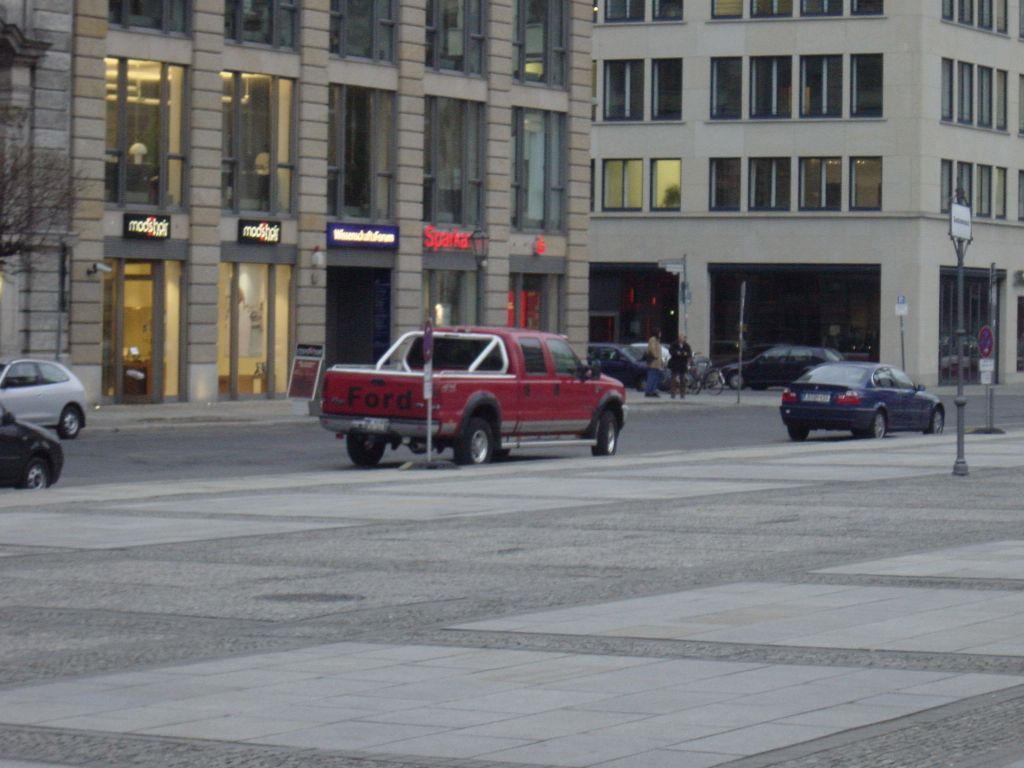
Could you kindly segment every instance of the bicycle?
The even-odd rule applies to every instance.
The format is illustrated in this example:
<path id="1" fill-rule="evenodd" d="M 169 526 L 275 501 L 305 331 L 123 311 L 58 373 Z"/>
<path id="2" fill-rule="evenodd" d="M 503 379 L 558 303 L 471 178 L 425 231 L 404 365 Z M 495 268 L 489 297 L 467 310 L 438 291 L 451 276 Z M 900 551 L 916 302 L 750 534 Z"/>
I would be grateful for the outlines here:
<path id="1" fill-rule="evenodd" d="M 726 385 L 724 376 L 720 368 L 716 367 L 709 367 L 704 375 L 702 383 L 702 388 L 715 395 L 721 394 Z"/>

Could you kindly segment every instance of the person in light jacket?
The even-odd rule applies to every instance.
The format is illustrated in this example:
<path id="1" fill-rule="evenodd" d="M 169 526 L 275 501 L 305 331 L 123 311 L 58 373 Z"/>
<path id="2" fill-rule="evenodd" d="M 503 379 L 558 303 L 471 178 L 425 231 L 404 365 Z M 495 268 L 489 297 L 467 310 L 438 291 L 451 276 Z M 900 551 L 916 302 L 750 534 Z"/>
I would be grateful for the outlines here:
<path id="1" fill-rule="evenodd" d="M 659 333 L 656 329 L 649 339 L 645 359 L 647 366 L 645 397 L 654 398 L 659 397 L 657 389 L 661 379 L 663 366 L 662 349 L 659 337 Z"/>

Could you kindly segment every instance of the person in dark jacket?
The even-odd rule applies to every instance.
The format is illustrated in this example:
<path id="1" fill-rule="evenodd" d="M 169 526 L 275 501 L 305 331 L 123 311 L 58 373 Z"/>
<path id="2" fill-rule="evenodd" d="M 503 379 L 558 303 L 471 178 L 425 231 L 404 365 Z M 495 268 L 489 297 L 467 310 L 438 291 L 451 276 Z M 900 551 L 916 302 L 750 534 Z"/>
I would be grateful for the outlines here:
<path id="1" fill-rule="evenodd" d="M 670 356 L 668 364 L 671 375 L 671 397 L 675 398 L 678 392 L 680 398 L 684 398 L 687 390 L 687 383 L 686 378 L 692 356 L 692 350 L 684 334 L 679 334 L 678 338 L 669 347 Z"/>

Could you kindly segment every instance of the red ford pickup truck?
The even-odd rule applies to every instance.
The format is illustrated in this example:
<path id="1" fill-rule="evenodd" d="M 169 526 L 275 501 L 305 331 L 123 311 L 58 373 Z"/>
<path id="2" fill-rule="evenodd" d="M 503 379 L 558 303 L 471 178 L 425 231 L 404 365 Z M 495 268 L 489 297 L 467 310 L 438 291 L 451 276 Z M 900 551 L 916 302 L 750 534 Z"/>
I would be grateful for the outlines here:
<path id="1" fill-rule="evenodd" d="M 432 449 L 452 449 L 457 464 L 482 464 L 506 455 L 514 448 L 574 444 L 589 444 L 594 455 L 614 455 L 626 415 L 625 390 L 621 383 L 582 363 L 563 336 L 533 330 L 482 327 L 437 329 L 433 333 L 432 374 Z M 403 334 L 374 366 L 336 365 L 326 371 L 322 392 L 320 424 L 345 439 L 349 456 L 356 465 L 373 466 L 380 461 L 386 448 L 407 445 L 415 452 L 425 451 L 427 434 L 423 331 Z"/>

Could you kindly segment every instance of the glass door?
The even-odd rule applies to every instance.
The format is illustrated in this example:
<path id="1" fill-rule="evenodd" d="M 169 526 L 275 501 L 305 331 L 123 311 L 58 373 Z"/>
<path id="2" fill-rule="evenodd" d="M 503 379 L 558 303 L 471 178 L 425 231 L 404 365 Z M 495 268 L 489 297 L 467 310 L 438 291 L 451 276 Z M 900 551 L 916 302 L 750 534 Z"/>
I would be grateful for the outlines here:
<path id="1" fill-rule="evenodd" d="M 152 262 L 127 262 L 123 268 L 123 335 L 121 345 L 121 363 L 122 399 L 126 402 L 138 401 L 152 402 L 155 390 L 154 351 L 154 286 Z"/>

